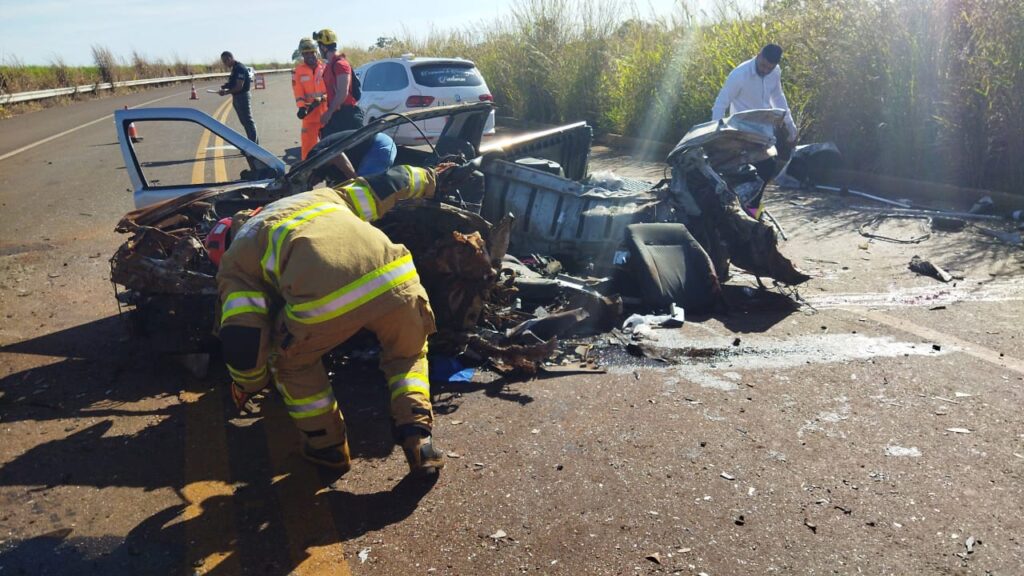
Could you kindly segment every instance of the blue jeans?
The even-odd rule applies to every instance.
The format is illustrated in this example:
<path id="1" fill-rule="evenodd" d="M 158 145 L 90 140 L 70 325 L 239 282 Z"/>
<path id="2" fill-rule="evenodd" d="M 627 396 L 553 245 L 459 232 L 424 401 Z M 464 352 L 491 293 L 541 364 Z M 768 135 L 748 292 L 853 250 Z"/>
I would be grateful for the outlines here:
<path id="1" fill-rule="evenodd" d="M 397 154 L 397 148 L 393 140 L 385 134 L 377 134 L 372 141 L 369 148 L 360 162 L 357 171 L 357 176 L 367 176 L 386 172 L 393 164 Z"/>

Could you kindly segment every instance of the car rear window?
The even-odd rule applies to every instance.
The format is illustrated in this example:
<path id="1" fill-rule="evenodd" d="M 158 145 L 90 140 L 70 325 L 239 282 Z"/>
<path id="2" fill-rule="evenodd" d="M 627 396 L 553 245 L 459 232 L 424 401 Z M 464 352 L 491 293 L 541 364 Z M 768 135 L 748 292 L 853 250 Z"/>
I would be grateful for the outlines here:
<path id="1" fill-rule="evenodd" d="M 426 87 L 450 87 L 479 86 L 483 84 L 483 79 L 476 67 L 471 64 L 444 63 L 418 65 L 412 68 L 413 75 L 416 83 Z"/>

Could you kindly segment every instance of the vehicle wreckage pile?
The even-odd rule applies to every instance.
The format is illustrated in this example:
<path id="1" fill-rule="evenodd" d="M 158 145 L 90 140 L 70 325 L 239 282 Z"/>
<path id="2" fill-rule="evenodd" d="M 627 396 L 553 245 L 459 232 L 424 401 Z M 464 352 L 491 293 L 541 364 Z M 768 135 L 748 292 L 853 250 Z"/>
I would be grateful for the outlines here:
<path id="1" fill-rule="evenodd" d="M 728 277 L 730 261 L 751 273 L 795 285 L 809 278 L 778 252 L 775 230 L 755 218 L 766 183 L 783 168 L 774 156 L 775 132 L 781 125 L 781 111 L 753 111 L 693 128 L 667 157 L 673 177 L 657 184 L 611 178 L 585 179 L 586 160 L 570 168 L 542 157 L 517 157 L 502 149 L 484 151 L 478 190 L 463 190 L 439 201 L 414 200 L 400 206 L 375 223 L 387 235 L 410 250 L 437 317 L 438 332 L 431 340 L 432 353 L 459 357 L 468 364 L 485 365 L 504 374 L 534 374 L 539 371 L 596 371 L 585 349 L 560 349 L 559 340 L 617 330 L 628 313 L 665 313 L 678 322 L 684 311 L 701 315 L 720 307 L 721 285 Z M 214 343 L 217 309 L 216 268 L 204 250 L 204 238 L 221 217 L 268 202 L 236 191 L 210 190 L 185 195 L 127 214 L 116 230 L 131 235 L 111 259 L 111 281 L 126 288 L 117 295 L 120 303 L 132 306 L 132 319 L 161 352 L 202 352 Z"/>

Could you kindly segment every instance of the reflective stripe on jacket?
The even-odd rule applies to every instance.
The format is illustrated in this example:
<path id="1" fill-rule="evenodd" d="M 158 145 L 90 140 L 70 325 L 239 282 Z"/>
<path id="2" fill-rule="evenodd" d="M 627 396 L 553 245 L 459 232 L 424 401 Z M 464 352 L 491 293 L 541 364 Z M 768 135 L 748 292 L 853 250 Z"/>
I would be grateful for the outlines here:
<path id="1" fill-rule="evenodd" d="M 304 62 L 300 62 L 292 72 L 292 84 L 296 105 L 299 109 L 305 107 L 311 103 L 317 98 L 323 98 L 323 104 L 310 112 L 321 112 L 326 110 L 326 87 L 323 77 L 325 66 L 323 62 L 318 61 L 317 66 L 313 70 Z"/>
<path id="2" fill-rule="evenodd" d="M 268 381 L 265 369 L 277 316 L 296 328 L 350 320 L 361 327 L 370 314 L 382 313 L 410 299 L 408 285 L 417 284 L 418 277 L 411 255 L 404 246 L 392 243 L 382 231 L 367 223 L 382 216 L 402 199 L 432 197 L 435 190 L 435 175 L 432 170 L 400 165 L 382 174 L 351 180 L 334 189 L 322 188 L 274 201 L 239 227 L 222 259 L 217 279 L 221 301 L 221 328 L 234 325 L 260 329 L 256 367 L 228 367 L 233 379 L 245 388 L 261 387 Z"/>

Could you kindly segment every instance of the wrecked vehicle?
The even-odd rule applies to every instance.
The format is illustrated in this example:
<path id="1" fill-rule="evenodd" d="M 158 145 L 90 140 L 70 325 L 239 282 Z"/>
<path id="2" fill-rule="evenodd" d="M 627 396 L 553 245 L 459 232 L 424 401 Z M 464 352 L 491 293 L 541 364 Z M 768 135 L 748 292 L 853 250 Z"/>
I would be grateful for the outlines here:
<path id="1" fill-rule="evenodd" d="M 782 118 L 772 111 L 742 115 L 692 129 L 669 156 L 673 179 L 659 183 L 589 174 L 592 129 L 582 122 L 484 143 L 480 140 L 493 105 L 485 102 L 384 116 L 285 171 L 283 162 L 214 119 L 194 109 L 144 109 L 116 112 L 115 121 L 138 209 L 124 217 L 116 231 L 131 235 L 111 259 L 111 280 L 125 289 L 118 292 L 119 303 L 130 307 L 133 325 L 156 351 L 175 353 L 202 352 L 214 343 L 217 318 L 216 268 L 204 248 L 203 240 L 220 218 L 310 189 L 333 178 L 328 168 L 331 158 L 383 131 L 411 122 L 442 118 L 446 124 L 436 148 L 399 147 L 396 163 L 430 167 L 444 161 L 477 165 L 474 176 L 438 201 L 415 200 L 402 204 L 375 224 L 394 241 L 409 247 L 437 316 L 439 333 L 432 339 L 432 350 L 470 354 L 502 371 L 535 372 L 556 350 L 561 336 L 601 333 L 619 325 L 626 311 L 665 311 L 677 307 L 696 314 L 714 310 L 730 261 L 753 273 L 796 284 L 798 271 L 777 251 L 774 231 L 742 211 L 734 187 L 751 180 L 746 166 L 772 157 L 773 137 L 769 135 Z M 153 120 L 196 123 L 256 163 L 258 180 L 224 182 L 214 186 L 176 184 L 168 186 L 144 177 L 147 166 L 129 137 L 128 125 Z"/>
<path id="2" fill-rule="evenodd" d="M 775 230 L 753 217 L 746 209 L 759 205 L 764 188 L 786 165 L 775 158 L 776 131 L 782 126 L 783 110 L 752 110 L 691 128 L 666 159 L 672 170 L 672 179 L 657 184 L 635 179 L 613 177 L 602 180 L 586 173 L 588 149 L 575 151 L 577 157 L 553 161 L 540 150 L 534 155 L 547 160 L 531 159 L 508 160 L 495 157 L 484 163 L 485 193 L 481 214 L 491 220 L 509 212 L 516 216 L 511 235 L 511 251 L 516 254 L 543 254 L 559 259 L 573 272 L 619 275 L 624 280 L 617 283 L 625 296 L 639 285 L 641 299 L 650 307 L 664 310 L 671 301 L 698 312 L 710 309 L 718 283 L 728 280 L 730 262 L 757 276 L 774 278 L 786 284 L 798 284 L 809 279 L 778 251 Z"/>

